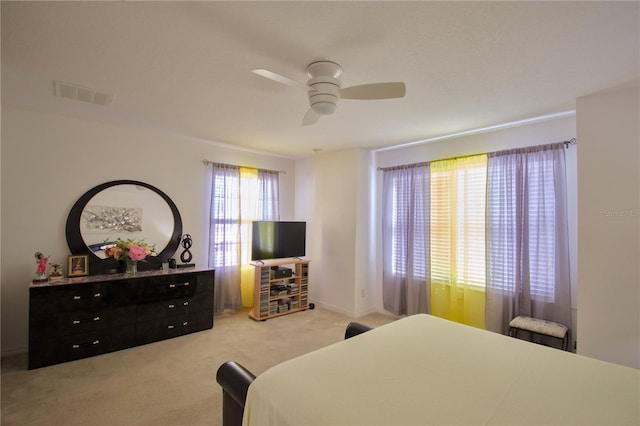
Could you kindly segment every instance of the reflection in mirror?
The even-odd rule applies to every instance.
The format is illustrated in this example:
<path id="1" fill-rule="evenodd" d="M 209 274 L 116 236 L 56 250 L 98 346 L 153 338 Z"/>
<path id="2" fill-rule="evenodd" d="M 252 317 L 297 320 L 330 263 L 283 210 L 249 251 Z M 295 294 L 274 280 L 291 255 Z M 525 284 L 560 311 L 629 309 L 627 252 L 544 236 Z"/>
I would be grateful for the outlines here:
<path id="1" fill-rule="evenodd" d="M 83 240 L 92 253 L 102 259 L 106 258 L 104 250 L 113 244 L 117 239 L 126 240 L 131 239 L 140 240 L 160 250 L 166 246 L 170 240 L 174 230 L 173 214 L 167 203 L 155 192 L 143 186 L 137 185 L 117 185 L 101 191 L 90 199 L 82 212 L 80 230 Z"/>

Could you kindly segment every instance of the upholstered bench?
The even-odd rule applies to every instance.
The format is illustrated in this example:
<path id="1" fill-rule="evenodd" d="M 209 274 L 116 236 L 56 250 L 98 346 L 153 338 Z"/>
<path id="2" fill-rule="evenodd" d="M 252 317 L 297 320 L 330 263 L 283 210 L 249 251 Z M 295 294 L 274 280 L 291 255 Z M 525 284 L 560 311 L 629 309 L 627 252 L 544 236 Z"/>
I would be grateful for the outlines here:
<path id="1" fill-rule="evenodd" d="M 557 323 L 525 316 L 518 316 L 513 318 L 509 325 L 509 335 L 517 338 L 518 330 L 522 330 L 541 335 L 553 337 L 562 341 L 562 349 L 568 350 L 569 346 L 569 330 L 567 326 Z"/>

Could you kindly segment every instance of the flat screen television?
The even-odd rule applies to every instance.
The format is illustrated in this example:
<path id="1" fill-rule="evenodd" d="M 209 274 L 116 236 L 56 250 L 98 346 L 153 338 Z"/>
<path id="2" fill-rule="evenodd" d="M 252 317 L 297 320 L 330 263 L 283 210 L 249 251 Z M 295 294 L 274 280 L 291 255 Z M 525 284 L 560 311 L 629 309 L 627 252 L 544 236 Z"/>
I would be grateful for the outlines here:
<path id="1" fill-rule="evenodd" d="M 306 222 L 274 221 L 254 221 L 252 224 L 252 254 L 251 259 L 255 261 L 269 259 L 273 259 L 297 257 L 301 257 L 305 256 L 306 233 Z"/>

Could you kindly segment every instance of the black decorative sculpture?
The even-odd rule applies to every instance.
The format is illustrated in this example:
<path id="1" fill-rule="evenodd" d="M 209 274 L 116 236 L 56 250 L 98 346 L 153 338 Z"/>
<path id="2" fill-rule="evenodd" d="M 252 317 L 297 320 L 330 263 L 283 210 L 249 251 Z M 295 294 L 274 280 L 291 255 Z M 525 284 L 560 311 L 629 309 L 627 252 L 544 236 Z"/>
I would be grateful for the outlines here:
<path id="1" fill-rule="evenodd" d="M 196 266 L 193 264 L 189 263 L 192 259 L 192 255 L 189 250 L 192 246 L 192 237 L 188 234 L 183 234 L 181 243 L 184 249 L 180 256 L 180 260 L 182 261 L 184 265 L 180 265 L 181 267 L 185 267 Z"/>

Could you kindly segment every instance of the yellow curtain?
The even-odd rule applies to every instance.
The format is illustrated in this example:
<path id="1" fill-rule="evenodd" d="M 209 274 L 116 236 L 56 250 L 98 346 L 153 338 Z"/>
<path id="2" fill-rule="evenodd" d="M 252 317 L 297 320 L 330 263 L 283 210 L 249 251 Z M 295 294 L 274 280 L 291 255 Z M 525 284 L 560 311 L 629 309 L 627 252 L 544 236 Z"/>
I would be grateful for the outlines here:
<path id="1" fill-rule="evenodd" d="M 485 288 L 485 212 L 487 155 L 478 155 L 461 158 L 432 162 L 430 166 L 431 178 L 431 215 L 430 219 L 431 241 L 431 313 L 440 317 L 480 328 L 485 328 L 484 314 Z"/>
<path id="2" fill-rule="evenodd" d="M 240 203 L 241 263 L 241 297 L 243 307 L 253 307 L 254 283 L 254 268 L 250 265 L 251 249 L 251 241 L 252 221 L 255 220 L 258 206 L 258 169 L 240 167 Z"/>

